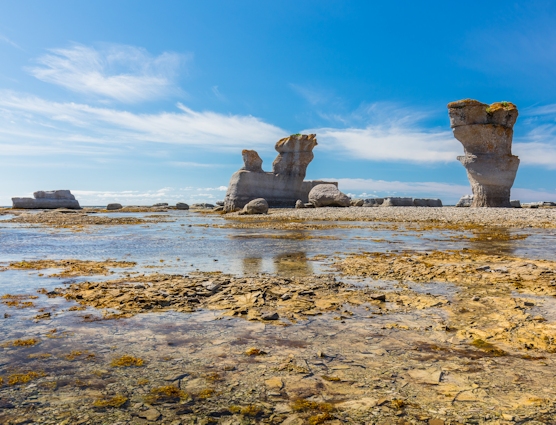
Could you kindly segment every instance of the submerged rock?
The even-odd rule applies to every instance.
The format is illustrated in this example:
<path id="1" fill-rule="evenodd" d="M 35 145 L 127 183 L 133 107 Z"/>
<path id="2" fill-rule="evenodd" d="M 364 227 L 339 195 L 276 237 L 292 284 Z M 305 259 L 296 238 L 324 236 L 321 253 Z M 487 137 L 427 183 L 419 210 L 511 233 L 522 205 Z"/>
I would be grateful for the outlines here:
<path id="1" fill-rule="evenodd" d="M 33 194 L 34 198 L 22 198 L 16 197 L 12 198 L 13 208 L 20 209 L 55 209 L 60 208 L 77 209 L 81 209 L 79 203 L 71 193 L 70 190 L 57 190 L 53 191 L 38 191 Z"/>
<path id="2" fill-rule="evenodd" d="M 274 161 L 272 172 L 264 172 L 262 168 L 262 160 L 255 150 L 242 150 L 244 165 L 241 169 L 232 175 L 224 202 L 225 212 L 241 210 L 251 199 L 265 198 L 270 207 L 293 207 L 298 199 L 305 203 L 308 201 L 308 195 L 313 187 L 324 182 L 318 181 L 304 181 L 307 167 L 314 157 L 312 150 L 317 145 L 316 134 L 305 135 L 297 134 L 279 140 L 274 147 L 279 154 Z"/>
<path id="3" fill-rule="evenodd" d="M 448 104 L 451 127 L 455 138 L 461 142 L 464 147 L 465 155 L 457 157 L 466 169 L 473 193 L 472 207 L 510 207 L 510 191 L 515 179 L 519 163 L 519 158 L 511 153 L 511 149 L 513 134 L 513 128 L 518 116 L 518 111 L 515 105 L 509 102 L 499 102 L 489 105 L 470 99 L 465 99 Z"/>
<path id="4" fill-rule="evenodd" d="M 313 204 L 316 208 L 323 207 L 350 207 L 350 198 L 339 190 L 334 184 L 319 184 L 311 190 L 308 197 L 311 204 Z"/>

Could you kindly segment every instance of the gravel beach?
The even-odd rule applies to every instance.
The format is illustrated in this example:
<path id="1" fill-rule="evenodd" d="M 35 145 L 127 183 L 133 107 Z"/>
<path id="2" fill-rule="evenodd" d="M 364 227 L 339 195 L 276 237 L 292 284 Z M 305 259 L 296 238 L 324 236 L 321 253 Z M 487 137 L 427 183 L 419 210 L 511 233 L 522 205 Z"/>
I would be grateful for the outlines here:
<path id="1" fill-rule="evenodd" d="M 525 228 L 529 227 L 538 228 L 556 228 L 556 208 L 522 209 L 498 208 L 462 208 L 450 207 L 434 208 L 412 207 L 395 207 L 379 208 L 351 207 L 347 208 L 289 209 L 269 209 L 269 214 L 273 220 L 328 221 L 366 221 L 389 222 L 408 222 L 456 225 L 501 226 L 506 227 Z M 225 215 L 229 218 L 244 220 L 261 220 L 261 216 L 247 216 L 234 213 Z"/>

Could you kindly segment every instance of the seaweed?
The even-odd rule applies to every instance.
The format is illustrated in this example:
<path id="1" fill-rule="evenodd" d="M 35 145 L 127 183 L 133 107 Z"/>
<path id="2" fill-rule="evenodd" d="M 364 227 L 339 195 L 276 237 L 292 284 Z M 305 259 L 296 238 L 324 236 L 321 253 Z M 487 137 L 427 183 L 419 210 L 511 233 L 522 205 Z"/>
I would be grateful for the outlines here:
<path id="1" fill-rule="evenodd" d="M 485 341 L 481 339 L 475 339 L 475 340 L 471 342 L 471 345 L 495 357 L 497 357 L 506 356 L 508 353 Z"/>
<path id="2" fill-rule="evenodd" d="M 116 359 L 115 359 L 111 362 L 111 366 L 114 367 L 140 367 L 144 365 L 144 363 L 143 359 L 134 357 L 129 355 L 125 355 L 121 357 Z"/>
<path id="3" fill-rule="evenodd" d="M 33 338 L 30 338 L 26 339 L 19 339 L 15 340 L 10 344 L 17 347 L 25 347 L 32 346 L 36 345 L 39 341 L 38 339 Z"/>
<path id="4" fill-rule="evenodd" d="M 155 387 L 151 389 L 149 394 L 145 397 L 145 401 L 149 404 L 172 403 L 176 403 L 183 399 L 189 398 L 189 395 L 175 386 L 170 385 L 166 386 Z"/>
<path id="5" fill-rule="evenodd" d="M 103 408 L 110 407 L 119 408 L 123 406 L 128 402 L 128 398 L 120 394 L 116 394 L 116 395 L 110 398 L 103 397 L 105 398 L 98 399 L 93 402 L 93 406 L 99 408 Z"/>
<path id="6" fill-rule="evenodd" d="M 23 384 L 35 379 L 46 376 L 47 375 L 43 372 L 39 372 L 32 371 L 25 373 L 19 373 L 13 374 L 8 376 L 8 384 L 12 386 L 15 385 L 19 384 Z"/>

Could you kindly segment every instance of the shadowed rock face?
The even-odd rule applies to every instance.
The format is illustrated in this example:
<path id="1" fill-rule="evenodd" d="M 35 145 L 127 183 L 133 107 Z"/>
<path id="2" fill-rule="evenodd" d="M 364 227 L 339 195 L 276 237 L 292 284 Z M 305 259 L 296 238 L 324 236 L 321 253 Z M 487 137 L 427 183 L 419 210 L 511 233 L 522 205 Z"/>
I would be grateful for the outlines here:
<path id="1" fill-rule="evenodd" d="M 457 157 L 466 169 L 473 193 L 472 207 L 510 207 L 510 191 L 514 181 L 519 164 L 519 157 L 512 155 L 511 149 L 513 130 L 518 114 L 516 106 L 508 102 L 500 102 L 489 105 L 469 99 L 448 103 L 451 126 L 455 137 L 463 144 L 465 155 Z"/>
<path id="2" fill-rule="evenodd" d="M 315 185 L 324 182 L 316 181 L 304 181 L 307 167 L 313 158 L 313 149 L 317 144 L 316 134 L 308 135 L 293 135 L 278 141 L 275 146 L 279 156 L 273 161 L 273 172 L 263 172 L 262 167 L 262 161 L 256 151 L 243 149 L 242 154 L 245 166 L 232 175 L 224 203 L 225 211 L 236 211 L 242 208 L 250 201 L 257 198 L 264 198 L 270 207 L 293 207 L 298 199 L 307 202 L 309 192 Z"/>

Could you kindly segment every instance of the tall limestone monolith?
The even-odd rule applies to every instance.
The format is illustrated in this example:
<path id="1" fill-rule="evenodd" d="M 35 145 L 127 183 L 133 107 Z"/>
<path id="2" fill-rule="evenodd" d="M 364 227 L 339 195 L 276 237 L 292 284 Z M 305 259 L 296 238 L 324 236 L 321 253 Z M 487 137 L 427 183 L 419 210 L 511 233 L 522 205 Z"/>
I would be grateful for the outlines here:
<path id="1" fill-rule="evenodd" d="M 499 102 L 489 105 L 470 99 L 465 99 L 448 104 L 451 127 L 455 138 L 462 143 L 465 155 L 456 157 L 466 169 L 473 193 L 472 207 L 510 207 L 510 191 L 515 179 L 519 163 L 519 158 L 511 153 L 511 149 L 513 134 L 513 127 L 519 114 L 515 105 L 509 102 Z"/>

